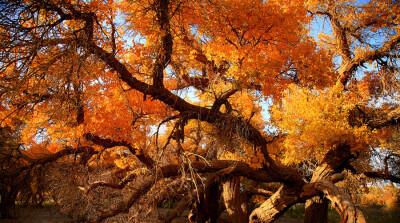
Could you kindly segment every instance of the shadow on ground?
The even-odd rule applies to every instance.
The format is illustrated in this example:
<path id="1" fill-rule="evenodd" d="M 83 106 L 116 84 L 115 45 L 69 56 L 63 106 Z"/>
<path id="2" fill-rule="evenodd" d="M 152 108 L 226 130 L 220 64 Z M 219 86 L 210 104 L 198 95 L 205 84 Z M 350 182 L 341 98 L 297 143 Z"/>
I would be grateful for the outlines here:
<path id="1" fill-rule="evenodd" d="M 70 223 L 74 222 L 72 219 L 65 215 L 60 212 L 58 207 L 50 207 L 36 208 L 29 207 L 25 208 L 16 208 L 14 211 L 14 215 L 17 216 L 17 219 L 0 219 L 0 223 Z M 280 223 L 301 223 L 295 219 L 283 218 L 275 222 Z M 186 217 L 182 216 L 177 218 L 172 221 L 174 223 L 187 223 L 189 222 Z M 151 219 L 147 219 L 140 222 L 147 223 L 156 223 L 161 222 L 156 220 L 158 216 L 153 216 Z M 170 209 L 161 209 L 157 212 L 160 214 L 167 213 Z M 226 213 L 223 217 L 227 218 Z M 227 220 L 223 222 L 228 222 Z"/>

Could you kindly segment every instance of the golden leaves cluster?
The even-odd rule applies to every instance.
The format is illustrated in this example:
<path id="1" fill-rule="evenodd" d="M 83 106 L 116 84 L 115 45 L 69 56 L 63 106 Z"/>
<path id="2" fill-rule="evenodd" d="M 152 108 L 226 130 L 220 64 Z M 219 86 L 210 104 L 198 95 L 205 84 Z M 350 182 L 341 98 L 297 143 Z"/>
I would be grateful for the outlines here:
<path id="1" fill-rule="evenodd" d="M 352 151 L 356 153 L 363 153 L 369 149 L 369 145 L 373 145 L 380 136 L 380 134 L 377 130 L 371 131 L 366 125 L 356 126 L 352 125 L 349 119 L 350 113 L 355 107 L 363 101 L 358 95 L 343 90 L 343 85 L 337 85 L 330 89 L 319 90 L 303 88 L 293 85 L 292 86 L 286 91 L 281 104 L 272 106 L 272 118 L 283 134 L 287 134 L 284 140 L 284 153 L 282 159 L 284 163 L 296 163 L 304 161 L 322 161 L 322 159 L 327 152 L 339 143 L 346 143 L 351 145 Z"/>

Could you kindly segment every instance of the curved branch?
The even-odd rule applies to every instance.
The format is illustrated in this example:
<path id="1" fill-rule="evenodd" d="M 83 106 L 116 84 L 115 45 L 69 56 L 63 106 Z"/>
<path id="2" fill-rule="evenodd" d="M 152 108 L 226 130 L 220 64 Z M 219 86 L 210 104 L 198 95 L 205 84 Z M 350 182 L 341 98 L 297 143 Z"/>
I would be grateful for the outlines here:
<path id="1" fill-rule="evenodd" d="M 107 218 L 112 217 L 120 213 L 128 211 L 133 204 L 144 194 L 148 192 L 156 179 L 153 175 L 149 175 L 144 178 L 139 185 L 137 185 L 127 201 L 120 202 L 117 206 L 109 210 L 103 211 L 100 216 L 94 219 L 89 220 L 90 222 L 95 223 L 99 223 L 103 221 L 103 220 Z"/>
<path id="2" fill-rule="evenodd" d="M 400 183 L 400 177 L 386 173 L 383 171 L 377 171 L 375 172 L 364 172 L 363 174 L 368 177 L 370 178 L 386 180 L 390 180 L 392 182 L 396 183 Z"/>
<path id="3" fill-rule="evenodd" d="M 343 64 L 339 70 L 339 81 L 344 85 L 346 85 L 353 72 L 360 66 L 361 66 L 366 62 L 368 62 L 380 59 L 389 56 L 391 51 L 398 47 L 400 42 L 400 32 L 399 32 L 389 38 L 383 45 L 383 46 L 378 49 L 374 50 L 361 54 L 357 54 L 355 57 Z"/>
<path id="4" fill-rule="evenodd" d="M 237 89 L 231 89 L 223 94 L 215 100 L 214 104 L 212 106 L 211 110 L 214 111 L 219 111 L 220 107 L 224 104 L 228 107 L 230 107 L 228 100 L 228 98 L 234 94 L 239 90 Z"/>
<path id="5" fill-rule="evenodd" d="M 144 164 L 149 168 L 152 168 L 154 164 L 154 160 L 147 154 L 141 149 L 133 147 L 132 145 L 125 141 L 117 141 L 110 139 L 106 138 L 102 138 L 98 136 L 96 136 L 91 133 L 85 133 L 84 135 L 85 139 L 97 145 L 103 146 L 105 148 L 110 148 L 118 146 L 122 146 L 128 148 L 130 152 L 134 155 Z"/>
<path id="6" fill-rule="evenodd" d="M 137 174 L 135 173 L 131 173 L 126 176 L 118 183 L 107 182 L 101 181 L 97 181 L 90 185 L 88 189 L 85 189 L 85 193 L 88 194 L 93 190 L 98 187 L 104 186 L 102 187 L 107 187 L 115 189 L 123 189 L 126 185 L 128 183 L 132 181 L 136 178 Z"/>
<path id="7" fill-rule="evenodd" d="M 229 115 L 203 107 L 191 104 L 163 87 L 156 87 L 152 85 L 149 85 L 136 79 L 123 64 L 118 61 L 114 56 L 95 44 L 94 42 L 82 46 L 87 47 L 92 53 L 104 61 L 107 65 L 116 70 L 121 80 L 128 84 L 131 88 L 151 96 L 167 105 L 177 111 L 187 114 L 188 119 L 194 119 L 207 122 L 215 126 L 223 131 L 228 130 L 235 134 L 239 135 L 260 148 L 264 155 L 265 161 L 265 168 L 269 169 L 273 169 L 278 181 L 297 182 L 302 180 L 299 174 L 292 170 L 288 170 L 286 167 L 280 166 L 278 167 L 275 162 L 270 156 L 266 146 L 272 140 L 267 140 L 260 131 L 248 122 L 239 117 Z M 235 128 L 230 127 L 235 126 Z"/>
<path id="8" fill-rule="evenodd" d="M 326 180 L 320 180 L 315 183 L 314 187 L 319 191 L 324 193 L 327 198 L 332 202 L 332 206 L 337 210 L 341 217 L 343 223 L 365 223 L 366 221 L 361 211 L 356 208 L 350 198 L 346 194 L 341 191 L 330 182 Z"/>
<path id="9" fill-rule="evenodd" d="M 28 163 L 28 164 L 17 169 L 11 172 L 0 172 L 1 177 L 4 178 L 13 177 L 28 169 L 30 169 L 38 165 L 43 165 L 56 161 L 61 158 L 72 154 L 84 153 L 86 154 L 93 155 L 98 153 L 98 151 L 94 150 L 92 147 L 86 146 L 75 148 L 71 146 L 69 146 L 57 152 L 38 159 L 32 159 L 26 156 L 22 156 Z"/>
<path id="10" fill-rule="evenodd" d="M 366 121 L 367 126 L 373 129 L 380 129 L 389 126 L 396 125 L 400 123 L 400 112 L 399 108 L 388 113 L 387 114 L 386 116 L 379 118 L 370 118 L 370 119 Z"/>

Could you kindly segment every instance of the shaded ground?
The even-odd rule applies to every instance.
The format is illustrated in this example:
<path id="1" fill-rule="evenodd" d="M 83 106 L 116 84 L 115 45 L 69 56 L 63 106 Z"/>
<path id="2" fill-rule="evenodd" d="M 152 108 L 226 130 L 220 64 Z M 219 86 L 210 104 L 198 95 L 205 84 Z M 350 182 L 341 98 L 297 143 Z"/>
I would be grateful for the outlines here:
<path id="1" fill-rule="evenodd" d="M 60 213 L 58 207 L 31 208 L 27 208 L 18 208 L 13 212 L 19 217 L 16 219 L 0 219 L 0 223 L 73 223 L 72 219 L 71 219 L 64 215 Z M 281 223 L 299 223 L 302 221 L 297 221 L 296 219 L 292 219 L 284 217 L 276 222 Z M 173 223 L 188 223 L 187 217 L 179 217 L 174 219 Z M 156 216 L 154 216 L 154 220 L 147 220 L 142 222 L 148 223 L 160 222 L 156 220 Z M 170 210 L 166 209 L 160 209 L 159 212 L 160 214 L 166 213 Z"/>
<path id="2" fill-rule="evenodd" d="M 0 223 L 70 223 L 75 222 L 70 218 L 62 214 L 59 210 L 57 206 L 49 206 L 51 207 L 37 208 L 23 208 L 19 207 L 14 210 L 14 214 L 19 217 L 16 219 L 0 219 Z M 400 223 L 400 208 L 393 210 L 388 210 L 382 207 L 360 207 L 365 216 L 368 223 Z M 303 221 L 304 213 L 304 204 L 299 204 L 289 209 L 282 218 L 275 222 L 282 223 L 299 223 Z M 159 214 L 164 215 L 168 213 L 171 209 L 165 208 L 160 208 L 148 219 L 141 221 L 141 223 L 159 223 L 158 216 Z M 328 222 L 332 223 L 336 223 L 340 222 L 340 217 L 335 210 L 329 210 L 328 215 Z M 173 220 L 173 223 L 188 223 L 187 216 L 188 210 L 182 214 L 184 215 Z M 224 223 L 228 217 L 226 213 L 221 214 L 221 219 L 225 219 Z"/>
<path id="3" fill-rule="evenodd" d="M 14 211 L 14 215 L 19 217 L 16 219 L 0 219 L 0 223 L 67 223 L 72 222 L 72 220 L 66 216 L 60 213 L 58 208 L 56 207 L 52 207 L 36 208 L 28 207 L 26 208 L 16 208 Z"/>

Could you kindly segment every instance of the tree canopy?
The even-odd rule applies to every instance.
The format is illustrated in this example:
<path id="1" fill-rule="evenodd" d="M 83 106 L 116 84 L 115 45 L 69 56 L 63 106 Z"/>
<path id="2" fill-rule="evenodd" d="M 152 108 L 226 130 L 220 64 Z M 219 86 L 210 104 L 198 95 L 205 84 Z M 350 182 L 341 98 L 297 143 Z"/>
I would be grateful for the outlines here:
<path id="1" fill-rule="evenodd" d="M 1 131 L 7 130 L 9 141 L 18 136 L 12 147 L 0 145 L 14 164 L 0 170 L 2 182 L 35 166 L 49 167 L 44 172 L 63 178 L 62 172 L 52 173 L 56 166 L 62 171 L 69 162 L 74 184 L 62 189 L 73 191 L 81 204 L 84 221 L 99 222 L 112 218 L 144 218 L 150 208 L 173 196 L 179 203 L 162 221 L 169 222 L 186 208 L 191 207 L 191 222 L 217 221 L 221 208 L 226 209 L 233 222 L 271 222 L 277 219 L 291 206 L 321 196 L 330 200 L 345 222 L 365 222 L 363 215 L 335 183 L 343 179 L 343 173 L 361 174 L 371 178 L 400 182 L 399 161 L 400 150 L 396 145 L 397 123 L 400 118 L 399 95 L 400 3 L 393 0 L 372 0 L 368 2 L 323 0 L 195 0 L 6 0 L 0 2 L 0 109 Z M 264 183 L 278 183 L 279 187 L 268 192 Z M 252 206 L 257 198 L 262 204 L 256 208 Z M 378 156 L 382 156 L 382 163 L 372 162 Z M 107 172 L 108 178 L 100 177 Z"/>

